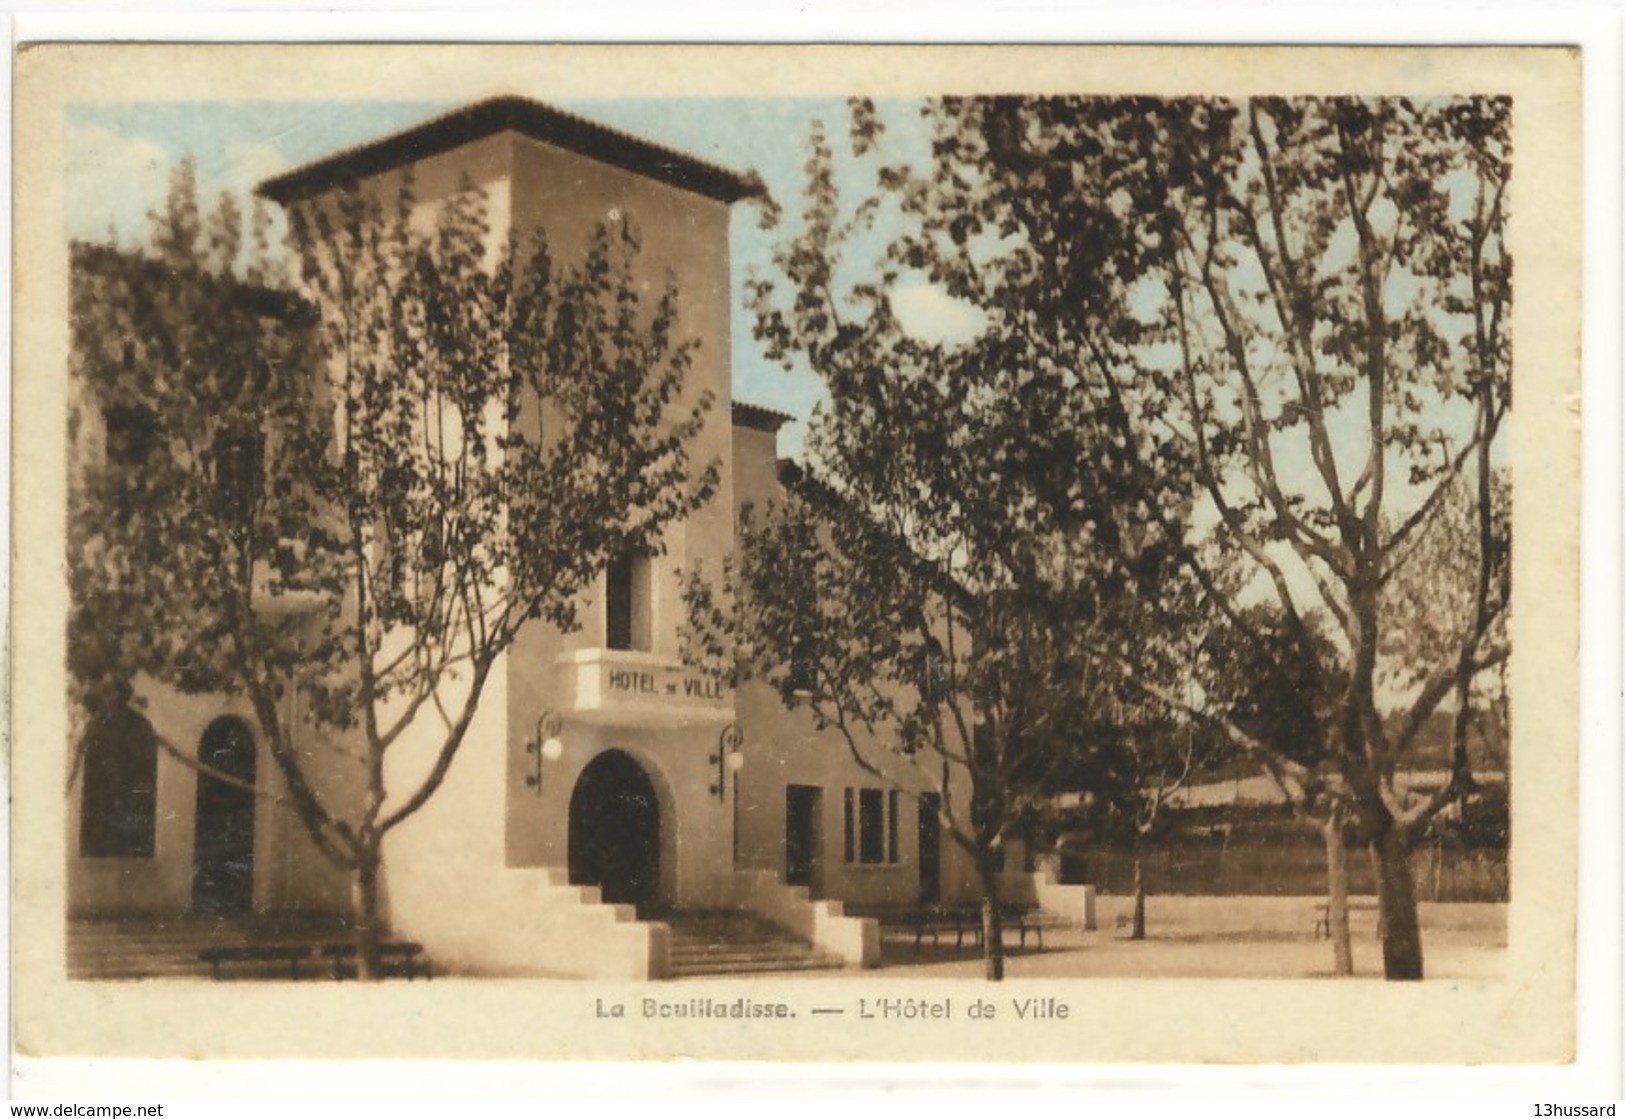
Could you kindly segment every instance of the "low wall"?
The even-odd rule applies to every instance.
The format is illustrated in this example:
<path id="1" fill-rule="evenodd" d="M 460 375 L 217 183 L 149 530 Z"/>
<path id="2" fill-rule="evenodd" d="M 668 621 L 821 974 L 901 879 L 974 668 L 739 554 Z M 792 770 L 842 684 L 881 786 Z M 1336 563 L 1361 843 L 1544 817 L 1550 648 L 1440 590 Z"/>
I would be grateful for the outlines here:
<path id="1" fill-rule="evenodd" d="M 880 963 L 880 925 L 876 919 L 845 916 L 843 902 L 826 900 L 812 901 L 807 888 L 786 886 L 771 870 L 740 870 L 735 872 L 733 905 L 753 911 L 852 965 L 875 968 Z"/>
<path id="2" fill-rule="evenodd" d="M 1148 891 L 1158 895 L 1213 896 L 1280 896 L 1323 897 L 1326 892 L 1326 858 L 1324 846 L 1316 836 L 1264 842 L 1251 839 L 1222 844 L 1215 842 L 1168 843 L 1147 849 L 1142 856 L 1142 868 Z M 1426 844 L 1411 855 L 1419 900 L 1445 902 L 1500 902 L 1509 898 L 1507 852 L 1499 849 L 1443 849 Z M 1103 894 L 1120 895 L 1133 893 L 1134 859 L 1132 852 L 1099 849 L 1066 854 L 1064 875 L 1069 881 L 1093 883 Z M 1375 893 L 1375 884 L 1369 859 L 1352 851 L 1348 863 L 1351 894 Z"/>
<path id="3" fill-rule="evenodd" d="M 1039 871 L 1030 875 L 1035 903 L 1043 909 L 1078 922 L 1084 930 L 1098 929 L 1096 889 L 1091 885 L 1062 884 L 1055 872 Z"/>
<path id="4" fill-rule="evenodd" d="M 660 923 L 640 923 L 632 906 L 602 904 L 598 887 L 570 886 L 564 872 L 539 868 L 502 869 L 477 881 L 462 880 L 452 889 L 393 883 L 390 890 L 391 936 L 420 942 L 436 971 L 483 977 L 524 977 L 547 976 L 640 979 L 664 978 L 668 973 L 669 927 Z"/>

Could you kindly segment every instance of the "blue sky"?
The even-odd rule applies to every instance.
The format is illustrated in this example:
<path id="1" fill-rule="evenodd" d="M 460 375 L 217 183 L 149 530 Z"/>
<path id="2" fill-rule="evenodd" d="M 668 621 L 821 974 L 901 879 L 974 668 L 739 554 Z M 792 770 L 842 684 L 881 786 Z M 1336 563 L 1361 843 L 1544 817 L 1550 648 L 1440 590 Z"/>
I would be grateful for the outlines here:
<path id="1" fill-rule="evenodd" d="M 163 200 L 172 168 L 187 154 L 195 158 L 206 205 L 223 189 L 245 197 L 263 179 L 343 148 L 383 137 L 458 106 L 458 100 L 384 101 L 214 101 L 178 102 L 130 101 L 75 104 L 66 117 L 68 235 L 77 238 L 141 241 L 149 228 L 147 214 Z M 743 285 L 753 271 L 768 271 L 773 245 L 798 227 L 813 122 L 823 120 L 839 152 L 847 125 L 847 106 L 842 98 L 664 98 L 562 99 L 554 104 L 580 115 L 738 171 L 758 173 L 784 212 L 779 229 L 763 231 L 754 205 L 736 205 L 731 233 L 733 272 L 733 358 L 735 398 L 779 409 L 798 419 L 781 432 L 781 452 L 799 457 L 807 418 L 823 394 L 819 379 L 805 368 L 790 373 L 766 360 L 752 336 L 753 316 L 744 308 Z M 892 292 L 892 304 L 905 326 L 923 338 L 952 342 L 975 334 L 977 312 L 922 283 Z M 930 136 L 914 101 L 881 102 L 888 162 L 902 157 L 922 166 L 928 158 Z M 852 161 L 837 159 L 837 182 L 848 205 L 874 188 Z M 1288 477 L 1311 477 L 1305 446 L 1279 448 Z M 877 229 L 850 248 L 851 255 L 880 250 L 889 232 L 884 209 Z M 1339 441 L 1356 472 L 1365 449 L 1361 438 Z M 862 269 L 869 261 L 853 258 L 842 271 Z"/>
<path id="2" fill-rule="evenodd" d="M 224 189 L 244 197 L 263 179 L 345 147 L 374 140 L 458 106 L 456 100 L 327 102 L 299 101 L 115 102 L 75 105 L 66 118 L 68 237 L 134 243 L 146 237 L 149 213 L 163 200 L 172 168 L 187 154 L 195 159 L 206 206 Z M 808 371 L 789 373 L 765 360 L 751 337 L 752 317 L 743 307 L 743 285 L 753 269 L 766 269 L 774 242 L 794 228 L 804 187 L 809 135 L 815 120 L 822 119 L 835 137 L 844 134 L 847 109 L 842 99 L 662 98 L 557 101 L 560 108 L 741 172 L 756 171 L 786 213 L 776 232 L 761 231 L 755 207 L 736 205 L 732 232 L 735 397 L 779 409 L 804 421 L 821 395 L 819 381 Z M 923 286 L 902 294 L 900 313 L 914 312 L 924 330 L 954 333 L 966 310 Z M 913 103 L 895 102 L 883 107 L 891 143 L 923 155 L 929 142 Z M 782 450 L 798 454 L 805 426 L 798 421 L 781 434 Z M 854 192 L 868 190 L 870 182 L 841 183 Z"/>
<path id="3" fill-rule="evenodd" d="M 172 168 L 187 154 L 195 159 L 206 204 L 223 189 L 245 197 L 263 179 L 349 146 L 383 137 L 456 107 L 459 101 L 287 101 L 127 102 L 75 105 L 66 118 L 68 236 L 100 240 L 112 235 L 129 244 L 145 238 L 149 212 L 163 200 Z M 754 318 L 744 305 L 744 284 L 754 271 L 769 271 L 774 244 L 798 229 L 812 127 L 821 119 L 840 153 L 848 121 L 844 99 L 698 98 L 616 99 L 555 101 L 560 108 L 740 172 L 756 172 L 783 210 L 780 227 L 764 232 L 755 205 L 736 205 L 731 232 L 734 295 L 732 315 L 734 398 L 778 409 L 797 418 L 780 433 L 780 453 L 800 458 L 807 419 L 824 395 L 819 379 L 805 368 L 790 373 L 767 361 L 752 335 Z M 905 280 L 892 290 L 892 306 L 907 329 L 923 339 L 955 342 L 975 335 L 980 313 L 920 281 Z M 882 102 L 887 160 L 906 159 L 924 168 L 931 140 L 915 102 Z M 1331 419 L 1346 479 L 1359 472 L 1366 449 L 1357 414 L 1347 409 Z M 1315 479 L 1306 444 L 1299 438 L 1276 447 L 1276 461 L 1289 490 Z M 875 229 L 852 244 L 840 272 L 853 275 L 870 263 L 861 257 L 881 250 L 894 229 L 884 207 Z M 872 166 L 837 158 L 837 182 L 846 206 L 873 191 Z M 1421 494 L 1395 473 L 1390 512 L 1411 509 Z M 1307 602 L 1317 598 L 1313 583 L 1284 549 L 1282 559 Z M 1465 438 L 1471 414 L 1458 404 L 1435 417 Z M 1504 463 L 1507 440 L 1501 439 L 1495 458 Z"/>

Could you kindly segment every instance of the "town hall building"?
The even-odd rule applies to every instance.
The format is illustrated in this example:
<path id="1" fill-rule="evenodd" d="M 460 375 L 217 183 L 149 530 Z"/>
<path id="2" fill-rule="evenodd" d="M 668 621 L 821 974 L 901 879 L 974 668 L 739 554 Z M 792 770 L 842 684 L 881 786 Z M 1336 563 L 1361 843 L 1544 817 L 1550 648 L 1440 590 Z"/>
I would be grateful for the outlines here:
<path id="1" fill-rule="evenodd" d="M 420 943 L 437 969 L 472 975 L 661 977 L 683 973 L 683 929 L 726 937 L 729 915 L 802 943 L 817 961 L 870 967 L 880 961 L 879 924 L 850 911 L 973 903 L 978 896 L 970 859 L 949 837 L 927 776 L 903 760 L 879 777 L 860 768 L 842 742 L 760 683 L 729 689 L 682 659 L 680 572 L 717 569 L 734 548 L 741 512 L 781 493 L 777 430 L 788 417 L 731 396 L 729 208 L 761 188 L 738 174 L 522 98 L 500 98 L 471 105 L 389 138 L 337 153 L 261 184 L 259 194 L 285 207 L 319 201 L 348 183 L 382 192 L 410 173 L 418 205 L 432 207 L 470 182 L 486 194 L 495 238 L 521 237 L 542 226 L 559 258 L 582 254 L 596 225 L 624 214 L 636 223 L 643 247 L 637 264 L 658 287 L 671 277 L 681 294 L 681 331 L 699 338 L 686 391 L 715 398 L 692 457 L 722 465 L 714 499 L 667 531 L 659 554 L 613 564 L 599 577 L 574 633 L 531 622 L 499 664 L 454 766 L 430 802 L 385 842 L 384 906 L 392 937 Z M 320 855 L 287 804 L 242 786 L 277 791 L 280 780 L 243 697 L 181 694 L 149 685 L 140 708 L 94 720 L 70 813 L 70 918 L 347 914 L 349 882 Z M 422 767 L 439 738 L 429 727 L 421 743 L 404 740 L 389 764 Z M 1025 873 L 1015 859 L 1007 875 L 1010 897 L 1067 889 Z M 241 781 L 227 784 L 154 747 L 158 736 Z"/>

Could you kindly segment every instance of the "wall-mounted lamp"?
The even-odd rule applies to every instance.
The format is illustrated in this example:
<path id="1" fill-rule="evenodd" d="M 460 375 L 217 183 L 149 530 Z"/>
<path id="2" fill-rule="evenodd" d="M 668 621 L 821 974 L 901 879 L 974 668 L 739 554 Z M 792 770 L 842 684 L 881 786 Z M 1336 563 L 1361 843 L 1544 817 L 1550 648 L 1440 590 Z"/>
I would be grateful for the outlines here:
<path id="1" fill-rule="evenodd" d="M 740 750 L 743 739 L 742 733 L 735 724 L 729 724 L 720 733 L 717 752 L 709 757 L 709 762 L 717 767 L 716 778 L 709 791 L 720 800 L 724 800 L 728 773 L 738 773 L 744 764 L 744 756 Z"/>
<path id="2" fill-rule="evenodd" d="M 557 761 L 563 754 L 563 744 L 558 736 L 562 729 L 562 717 L 557 713 L 548 709 L 538 719 L 534 738 L 526 744 L 526 750 L 534 759 L 534 772 L 526 776 L 526 785 L 534 789 L 539 797 L 542 792 L 543 761 Z"/>

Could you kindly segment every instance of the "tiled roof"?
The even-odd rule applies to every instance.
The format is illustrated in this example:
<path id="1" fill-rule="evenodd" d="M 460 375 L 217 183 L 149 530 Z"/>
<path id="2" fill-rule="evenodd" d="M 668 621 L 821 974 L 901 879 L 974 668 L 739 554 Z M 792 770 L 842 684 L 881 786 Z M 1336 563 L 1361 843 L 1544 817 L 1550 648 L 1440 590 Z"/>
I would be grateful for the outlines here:
<path id="1" fill-rule="evenodd" d="M 732 419 L 734 425 L 769 432 L 776 432 L 784 424 L 792 421 L 794 417 L 786 413 L 761 406 L 735 400 L 732 405 Z"/>
<path id="2" fill-rule="evenodd" d="M 344 150 L 261 183 L 255 192 L 281 204 L 299 201 L 370 176 L 377 175 L 503 131 L 512 131 L 664 183 L 727 203 L 764 193 L 758 181 L 526 98 L 507 96 L 477 102 L 377 141 Z"/>

